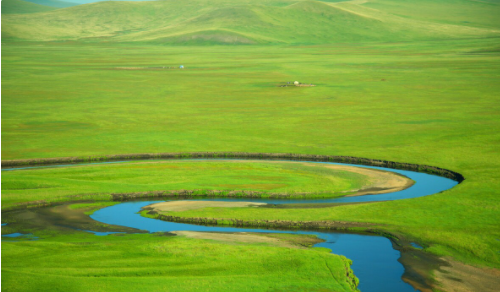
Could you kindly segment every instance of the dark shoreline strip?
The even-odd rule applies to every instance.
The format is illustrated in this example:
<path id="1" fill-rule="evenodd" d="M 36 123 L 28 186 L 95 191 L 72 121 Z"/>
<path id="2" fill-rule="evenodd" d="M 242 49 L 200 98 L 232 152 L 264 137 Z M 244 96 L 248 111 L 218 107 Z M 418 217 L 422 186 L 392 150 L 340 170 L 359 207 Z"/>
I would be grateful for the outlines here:
<path id="1" fill-rule="evenodd" d="M 131 193 L 114 193 L 110 194 L 113 201 L 124 201 L 141 199 L 162 198 L 180 198 L 184 199 L 195 198 L 259 198 L 282 199 L 299 199 L 322 198 L 329 198 L 336 194 L 340 196 L 339 193 L 327 191 L 309 192 L 285 192 L 281 193 L 244 190 L 169 190 L 163 191 L 158 191 L 135 192 Z"/>
<path id="2" fill-rule="evenodd" d="M 365 223 L 337 221 L 299 221 L 277 220 L 244 220 L 225 218 L 206 218 L 186 217 L 182 217 L 158 214 L 156 211 L 149 211 L 147 214 L 157 219 L 170 222 L 187 223 L 191 224 L 221 226 L 246 227 L 279 228 L 288 229 L 307 229 L 348 230 L 354 227 L 362 227 L 367 228 L 377 224 L 369 223 Z M 379 234 L 382 231 L 368 229 L 364 232 Z M 397 238 L 391 234 L 384 234 L 382 235 L 393 239 Z M 148 210 L 148 208 L 144 208 L 144 210 Z"/>
<path id="3" fill-rule="evenodd" d="M 389 161 L 348 156 L 321 155 L 283 153 L 259 153 L 237 152 L 177 152 L 173 153 L 149 153 L 127 154 L 98 156 L 76 157 L 45 158 L 39 159 L 11 160 L 6 160 L 2 161 L 2 168 L 25 166 L 46 165 L 69 163 L 100 162 L 128 160 L 169 159 L 208 159 L 212 158 L 219 159 L 254 159 L 258 160 L 283 159 L 299 161 L 333 162 L 375 166 L 421 172 L 440 176 L 452 179 L 460 183 L 465 179 L 461 174 L 453 171 L 433 166 Z"/>

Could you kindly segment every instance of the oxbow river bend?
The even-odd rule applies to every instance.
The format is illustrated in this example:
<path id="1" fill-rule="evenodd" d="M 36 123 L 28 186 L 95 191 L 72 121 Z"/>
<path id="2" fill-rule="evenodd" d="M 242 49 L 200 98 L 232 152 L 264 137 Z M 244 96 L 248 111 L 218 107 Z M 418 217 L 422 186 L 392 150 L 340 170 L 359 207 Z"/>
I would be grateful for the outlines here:
<path id="1" fill-rule="evenodd" d="M 381 236 L 322 231 L 296 230 L 291 231 L 266 229 L 223 227 L 213 227 L 162 221 L 143 217 L 138 214 L 142 207 L 155 203 L 164 201 L 150 201 L 128 202 L 105 208 L 94 213 L 91 218 L 100 222 L 146 230 L 151 232 L 186 231 L 215 232 L 247 232 L 305 234 L 314 235 L 326 241 L 313 246 L 318 247 L 325 247 L 331 249 L 333 253 L 343 255 L 353 260 L 352 269 L 361 282 L 358 287 L 362 292 L 395 291 L 416 291 L 413 287 L 401 280 L 405 269 L 398 261 L 401 253 L 393 248 L 390 240 Z M 325 163 L 377 169 L 401 174 L 415 181 L 414 185 L 407 189 L 396 192 L 384 194 L 325 199 L 297 200 L 274 199 L 230 198 L 190 199 L 195 200 L 262 202 L 272 204 L 317 203 L 339 203 L 370 202 L 408 199 L 430 195 L 447 190 L 455 186 L 459 182 L 443 177 L 410 171 L 371 166 L 327 162 L 305 161 L 312 163 Z M 1 171 L 53 167 L 75 167 L 88 164 L 71 164 L 69 165 L 61 165 L 6 168 Z M 125 161 L 117 162 L 99 162 L 90 164 L 113 163 L 121 163 Z M 106 235 L 107 233 L 93 232 L 98 235 Z M 418 244 L 414 244 L 415 248 L 419 248 Z"/>
<path id="2" fill-rule="evenodd" d="M 390 240 L 381 236 L 364 235 L 335 232 L 300 230 L 291 231 L 264 229 L 224 227 L 215 227 L 169 222 L 142 217 L 138 213 L 142 207 L 164 201 L 142 201 L 140 202 L 128 202 L 105 208 L 94 213 L 90 218 L 103 223 L 123 226 L 146 230 L 151 232 L 186 231 L 215 232 L 243 232 L 276 233 L 307 234 L 317 236 L 326 241 L 313 246 L 318 247 L 325 247 L 331 249 L 333 253 L 343 255 L 353 261 L 352 269 L 361 282 L 358 287 L 362 292 L 395 291 L 416 291 L 413 287 L 401 280 L 405 269 L 398 261 L 401 253 L 393 248 Z M 415 181 L 414 185 L 407 189 L 401 191 L 385 194 L 327 199 L 303 200 L 245 199 L 226 198 L 214 199 L 198 199 L 201 200 L 240 201 L 262 202 L 273 204 L 312 203 L 329 203 L 368 202 L 407 199 L 425 196 L 445 191 L 455 186 L 458 182 L 447 178 L 417 172 L 379 167 L 334 163 L 330 164 L 336 164 L 377 169 L 402 174 Z M 315 163 L 329 163 L 327 162 L 311 162 Z"/>

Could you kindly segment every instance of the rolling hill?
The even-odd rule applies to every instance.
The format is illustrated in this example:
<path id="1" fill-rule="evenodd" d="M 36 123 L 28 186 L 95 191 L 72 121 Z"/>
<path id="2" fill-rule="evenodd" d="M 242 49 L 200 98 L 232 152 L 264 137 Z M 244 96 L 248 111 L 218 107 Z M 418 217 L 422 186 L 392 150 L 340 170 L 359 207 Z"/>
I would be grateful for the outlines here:
<path id="1" fill-rule="evenodd" d="M 75 6 L 63 9 L 27 15 L 8 15 L 2 18 L 2 39 L 44 41 L 77 40 L 128 42 L 138 41 L 171 44 L 313 44 L 382 41 L 403 41 L 500 36 L 500 25 L 495 17 L 500 11 L 500 3 L 457 0 L 440 0 L 433 2 L 432 9 L 427 11 L 412 2 L 402 2 L 409 7 L 400 12 L 394 0 L 384 0 L 333 2 L 280 0 L 233 1 L 221 0 L 209 1 L 203 0 L 127 2 L 109 1 Z M 446 6 L 450 7 L 450 1 L 460 3 L 459 8 L 439 19 Z M 461 12 L 465 13 L 470 6 L 474 11 L 461 19 Z M 417 0 L 425 4 L 429 0 Z"/>
<path id="2" fill-rule="evenodd" d="M 58 8 L 56 8 L 37 4 L 20 0 L 2 0 L 1 4 L 2 10 L 2 15 L 9 14 L 22 14 L 29 13 L 44 12 L 54 10 Z"/>

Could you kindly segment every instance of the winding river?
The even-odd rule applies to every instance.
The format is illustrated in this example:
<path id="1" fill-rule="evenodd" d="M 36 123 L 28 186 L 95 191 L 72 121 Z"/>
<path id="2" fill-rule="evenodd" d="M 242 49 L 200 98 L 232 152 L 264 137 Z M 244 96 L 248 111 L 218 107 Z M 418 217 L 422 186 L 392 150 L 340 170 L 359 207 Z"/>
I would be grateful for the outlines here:
<path id="1" fill-rule="evenodd" d="M 320 231 L 296 230 L 292 231 L 249 228 L 215 227 L 169 222 L 142 217 L 138 213 L 142 207 L 162 201 L 142 201 L 138 202 L 126 202 L 96 211 L 90 218 L 100 222 L 146 230 L 150 232 L 187 231 L 218 232 L 246 232 L 308 234 L 314 235 L 326 241 L 313 246 L 318 247 L 325 247 L 331 249 L 333 253 L 343 255 L 353 261 L 352 268 L 355 274 L 360 279 L 359 289 L 364 292 L 393 291 L 416 291 L 413 287 L 402 280 L 404 268 L 398 260 L 400 256 L 400 252 L 394 249 L 389 239 L 381 236 L 353 234 L 348 233 Z M 370 166 L 323 162 L 310 162 L 314 163 L 325 163 L 370 168 L 399 173 L 415 181 L 414 185 L 407 189 L 393 193 L 326 199 L 300 200 L 233 198 L 222 198 L 198 199 L 205 200 L 260 202 L 272 204 L 313 203 L 340 203 L 369 202 L 408 199 L 430 195 L 447 190 L 455 186 L 458 182 L 444 177 L 404 170 Z"/>

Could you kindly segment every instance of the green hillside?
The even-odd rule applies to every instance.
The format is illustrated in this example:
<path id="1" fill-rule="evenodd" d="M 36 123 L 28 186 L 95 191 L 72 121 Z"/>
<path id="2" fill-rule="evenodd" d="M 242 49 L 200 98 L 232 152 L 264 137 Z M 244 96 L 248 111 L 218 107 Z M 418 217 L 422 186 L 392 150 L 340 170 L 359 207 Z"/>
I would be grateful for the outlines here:
<path id="1" fill-rule="evenodd" d="M 51 0 L 26 0 L 26 1 L 37 4 L 54 7 L 59 8 L 64 8 L 79 5 L 79 3 L 69 2 L 65 1 Z"/>
<path id="2" fill-rule="evenodd" d="M 422 11 L 412 8 L 414 4 L 409 4 L 407 10 L 415 14 L 403 15 L 386 2 L 349 1 L 344 2 L 294 1 L 285 0 L 225 1 L 188 0 L 180 2 L 176 1 L 125 2 L 111 1 L 80 5 L 61 10 L 31 15 L 17 15 L 7 16 L 2 19 L 2 38 L 43 41 L 64 40 L 91 40 L 124 42 L 141 41 L 170 44 L 312 44 L 381 41 L 406 41 L 451 38 L 496 36 L 500 35 L 500 26 L 494 16 L 500 12 L 500 4 L 492 3 L 485 3 L 466 5 L 464 0 L 457 0 L 464 5 L 458 7 L 455 14 L 446 14 L 442 20 L 436 18 L 450 4 L 444 1 L 435 3 L 427 17 L 422 16 Z M 466 18 L 460 18 L 460 12 L 466 13 L 469 7 L 478 8 L 477 13 L 469 13 Z M 366 5 L 373 4 L 375 8 Z"/>
<path id="3" fill-rule="evenodd" d="M 499 0 L 483 0 L 479 1 L 475 0 L 420 0 L 416 1 L 412 0 L 372 0 L 365 2 L 362 6 L 385 11 L 408 18 L 425 21 L 430 21 L 440 23 L 463 25 L 478 27 L 497 28 L 500 26 L 500 20 L 498 8 L 500 4 Z"/>
<path id="4" fill-rule="evenodd" d="M 20 0 L 2 0 L 1 2 L 2 14 L 22 14 L 29 13 L 44 12 L 54 10 L 58 8 L 41 5 Z"/>

